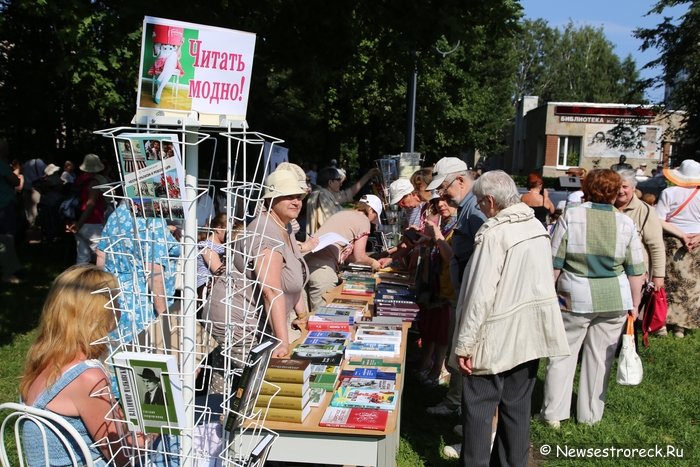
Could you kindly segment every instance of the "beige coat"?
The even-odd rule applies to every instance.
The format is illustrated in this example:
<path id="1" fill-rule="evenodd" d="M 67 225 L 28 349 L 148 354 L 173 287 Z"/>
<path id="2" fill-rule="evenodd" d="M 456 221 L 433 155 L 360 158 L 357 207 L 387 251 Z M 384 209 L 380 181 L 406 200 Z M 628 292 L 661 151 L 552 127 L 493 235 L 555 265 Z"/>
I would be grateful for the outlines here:
<path id="1" fill-rule="evenodd" d="M 482 225 L 475 238 L 475 249 L 467 267 L 458 300 L 452 364 L 458 369 L 455 356 L 471 356 L 474 375 L 499 374 L 525 362 L 543 357 L 569 355 L 569 349 L 555 290 L 549 236 L 530 208 L 522 202 L 501 211 Z"/>

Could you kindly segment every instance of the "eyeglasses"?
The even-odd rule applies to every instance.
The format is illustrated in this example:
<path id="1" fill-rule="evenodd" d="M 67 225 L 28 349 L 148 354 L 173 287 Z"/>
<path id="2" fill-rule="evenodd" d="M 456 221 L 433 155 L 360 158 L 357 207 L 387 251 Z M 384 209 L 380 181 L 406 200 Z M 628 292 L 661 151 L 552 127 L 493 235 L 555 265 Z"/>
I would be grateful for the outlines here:
<path id="1" fill-rule="evenodd" d="M 450 181 L 448 185 L 444 187 L 440 186 L 442 187 L 437 188 L 437 190 L 438 194 L 443 195 L 450 187 L 459 177 L 455 177 L 452 181 Z"/>

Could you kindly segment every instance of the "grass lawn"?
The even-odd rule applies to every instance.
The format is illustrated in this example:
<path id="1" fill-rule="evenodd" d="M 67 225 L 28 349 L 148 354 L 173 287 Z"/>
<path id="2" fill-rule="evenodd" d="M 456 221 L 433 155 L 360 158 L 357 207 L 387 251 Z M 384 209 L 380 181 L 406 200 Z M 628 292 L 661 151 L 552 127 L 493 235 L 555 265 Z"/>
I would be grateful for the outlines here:
<path id="1" fill-rule="evenodd" d="M 624 458 L 625 451 L 607 452 L 607 457 L 564 458 L 562 453 L 564 449 L 608 448 L 656 450 L 657 445 L 665 455 L 668 445 L 683 455 L 684 465 L 700 465 L 700 330 L 684 338 L 651 338 L 651 348 L 641 351 L 645 374 L 643 383 L 635 387 L 622 387 L 611 381 L 605 415 L 602 422 L 594 426 L 582 426 L 568 420 L 558 431 L 533 421 L 531 433 L 533 448 L 531 464 L 551 466 L 602 465 L 637 465 L 668 466 L 678 465 L 678 459 L 644 458 L 633 460 Z M 33 339 L 42 303 L 51 281 L 63 268 L 61 246 L 29 245 L 20 247 L 19 256 L 27 268 L 24 274 L 25 282 L 17 286 L 0 285 L 0 401 L 16 401 L 18 380 L 26 352 Z M 436 417 L 425 414 L 425 408 L 438 403 L 446 391 L 445 386 L 427 389 L 418 385 L 408 372 L 402 401 L 401 438 L 398 460 L 398 467 L 457 466 L 457 461 L 444 458 L 441 453 L 444 445 L 460 442 L 451 429 L 458 421 L 457 417 Z M 544 365 L 542 361 L 532 407 L 537 411 L 541 405 Z M 553 451 L 548 455 L 541 455 L 547 451 L 546 445 Z"/>

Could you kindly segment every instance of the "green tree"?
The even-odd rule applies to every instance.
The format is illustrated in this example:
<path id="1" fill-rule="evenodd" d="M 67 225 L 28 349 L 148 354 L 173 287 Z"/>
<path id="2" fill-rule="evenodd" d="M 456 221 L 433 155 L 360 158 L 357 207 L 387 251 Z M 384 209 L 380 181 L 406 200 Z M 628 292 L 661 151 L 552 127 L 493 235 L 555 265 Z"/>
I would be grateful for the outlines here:
<path id="1" fill-rule="evenodd" d="M 696 0 L 659 0 L 648 14 L 662 14 L 666 8 L 687 5 L 687 11 L 680 19 L 665 15 L 662 22 L 652 28 L 640 28 L 634 31 L 635 36 L 643 40 L 642 49 L 656 48 L 660 53 L 659 57 L 646 64 L 645 68 L 663 67 L 663 76 L 648 79 L 645 84 L 657 87 L 667 85 L 671 87 L 671 99 L 666 103 L 672 111 L 684 111 L 683 124 L 672 136 L 682 143 L 679 148 L 679 157 L 700 159 L 700 50 L 697 45 L 700 34 L 700 2 Z"/>
<path id="2" fill-rule="evenodd" d="M 514 96 L 517 99 L 525 95 L 538 95 L 543 102 L 554 101 L 643 103 L 643 90 L 639 86 L 639 73 L 631 56 L 627 56 L 622 61 L 614 52 L 614 46 L 605 36 L 602 29 L 589 26 L 576 27 L 571 21 L 562 30 L 551 28 L 544 19 L 522 21 L 521 45 L 518 49 L 519 57 L 519 68 Z"/>

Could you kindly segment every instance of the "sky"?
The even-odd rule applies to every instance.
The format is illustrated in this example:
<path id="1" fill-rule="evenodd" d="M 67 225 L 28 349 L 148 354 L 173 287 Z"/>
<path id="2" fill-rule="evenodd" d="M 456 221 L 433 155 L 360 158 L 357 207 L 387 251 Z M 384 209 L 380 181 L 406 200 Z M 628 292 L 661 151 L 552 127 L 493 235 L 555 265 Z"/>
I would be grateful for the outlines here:
<path id="1" fill-rule="evenodd" d="M 550 27 L 564 27 L 571 19 L 577 27 L 586 26 L 602 27 L 606 37 L 614 46 L 615 53 L 623 59 L 629 54 L 633 56 L 642 78 L 649 78 L 661 75 L 662 69 L 640 70 L 647 63 L 659 56 L 657 49 L 650 49 L 642 53 L 639 49 L 642 41 L 632 36 L 633 30 L 639 27 L 651 28 L 662 22 L 664 16 L 680 17 L 687 9 L 687 4 L 664 10 L 662 15 L 644 16 L 656 4 L 655 0 L 520 0 L 526 18 L 533 19 L 542 18 L 548 21 Z M 646 97 L 653 103 L 663 100 L 663 88 L 647 90 Z"/>

